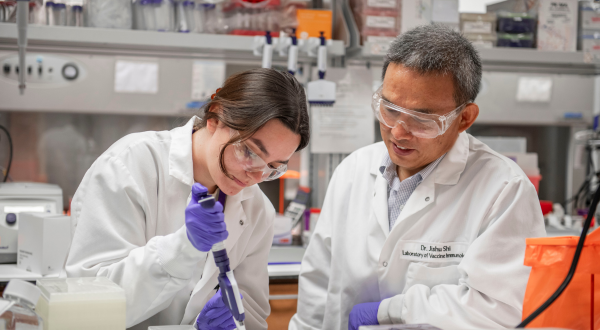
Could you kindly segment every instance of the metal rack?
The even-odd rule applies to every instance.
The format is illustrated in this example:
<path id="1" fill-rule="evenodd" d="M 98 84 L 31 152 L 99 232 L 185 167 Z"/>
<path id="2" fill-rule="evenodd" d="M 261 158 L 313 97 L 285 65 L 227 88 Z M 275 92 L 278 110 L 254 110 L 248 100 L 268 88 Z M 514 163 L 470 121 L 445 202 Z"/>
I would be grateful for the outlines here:
<path id="1" fill-rule="evenodd" d="M 28 29 L 28 52 L 53 52 L 98 55 L 149 56 L 156 57 L 210 59 L 217 59 L 229 61 L 245 61 L 260 62 L 260 58 L 253 55 L 254 37 L 246 36 L 206 34 L 172 33 L 132 30 L 86 28 L 32 25 Z M 17 29 L 15 24 L 7 23 L 0 23 L 0 50 L 16 51 Z M 332 57 L 345 56 L 344 41 L 334 40 L 328 48 L 328 54 Z M 312 61 L 316 62 L 316 58 L 311 58 L 307 56 L 300 56 L 299 61 Z M 274 54 L 274 60 L 287 60 Z"/>

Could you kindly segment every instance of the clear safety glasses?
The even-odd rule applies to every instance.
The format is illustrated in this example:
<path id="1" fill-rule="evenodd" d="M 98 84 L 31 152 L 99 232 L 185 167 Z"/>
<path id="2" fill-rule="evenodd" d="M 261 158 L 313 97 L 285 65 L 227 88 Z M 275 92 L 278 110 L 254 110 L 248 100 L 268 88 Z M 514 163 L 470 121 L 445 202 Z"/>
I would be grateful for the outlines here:
<path id="1" fill-rule="evenodd" d="M 248 172 L 262 172 L 262 181 L 271 181 L 280 178 L 287 170 L 287 164 L 283 164 L 275 168 L 267 163 L 261 158 L 243 141 L 239 141 L 232 144 L 235 157 L 242 166 L 243 169 Z M 238 131 L 231 129 L 231 136 L 232 138 L 239 134 Z"/>
<path id="2" fill-rule="evenodd" d="M 445 131 L 449 128 L 453 121 L 464 108 L 467 103 L 461 105 L 455 109 L 444 115 L 427 114 L 416 111 L 403 108 L 383 99 L 382 94 L 382 86 L 373 94 L 372 101 L 372 108 L 376 115 L 379 121 L 389 128 L 394 128 L 400 123 L 406 131 L 419 138 L 434 138 L 445 133 Z"/>

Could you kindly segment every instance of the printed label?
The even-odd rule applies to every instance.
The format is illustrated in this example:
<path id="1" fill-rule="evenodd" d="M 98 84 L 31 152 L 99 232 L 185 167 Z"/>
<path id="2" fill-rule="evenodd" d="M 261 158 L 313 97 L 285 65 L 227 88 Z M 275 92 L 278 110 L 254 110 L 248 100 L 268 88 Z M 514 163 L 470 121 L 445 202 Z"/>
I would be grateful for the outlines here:
<path id="1" fill-rule="evenodd" d="M 465 21 L 463 24 L 463 33 L 491 33 L 493 32 L 492 28 L 492 24 L 491 22 L 481 21 Z"/>
<path id="2" fill-rule="evenodd" d="M 368 7 L 383 8 L 397 8 L 397 4 L 396 0 L 367 0 L 367 3 Z"/>
<path id="3" fill-rule="evenodd" d="M 453 242 L 447 243 L 415 242 L 405 242 L 401 244 L 401 254 L 400 258 L 413 261 L 420 261 L 433 262 L 437 261 L 442 262 L 450 262 L 461 261 L 468 248 L 468 243 L 455 243 Z"/>
<path id="4" fill-rule="evenodd" d="M 377 16 L 367 16 L 366 21 L 366 26 L 368 27 L 375 28 L 379 28 L 394 29 L 396 26 L 396 21 L 395 17 Z"/>
<path id="5" fill-rule="evenodd" d="M 475 45 L 479 46 L 483 48 L 492 48 L 494 47 L 494 43 L 491 41 L 475 40 L 477 41 L 471 41 L 472 44 Z"/>

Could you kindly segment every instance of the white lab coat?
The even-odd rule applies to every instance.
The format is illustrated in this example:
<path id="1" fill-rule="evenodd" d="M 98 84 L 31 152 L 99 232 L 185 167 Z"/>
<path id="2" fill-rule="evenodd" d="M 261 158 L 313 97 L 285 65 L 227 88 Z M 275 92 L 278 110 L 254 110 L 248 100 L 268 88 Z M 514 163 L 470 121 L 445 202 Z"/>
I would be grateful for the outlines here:
<path id="1" fill-rule="evenodd" d="M 193 182 L 192 135 L 195 116 L 184 126 L 168 131 L 131 134 L 119 140 L 100 156 L 87 172 L 72 201 L 72 216 L 78 221 L 66 266 L 68 277 L 105 276 L 124 288 L 127 301 L 126 320 L 128 326 L 146 330 L 148 325 L 191 324 L 215 292 L 218 270 L 211 254 L 198 251 L 191 244 L 186 235 L 184 211 L 190 198 Z M 274 207 L 256 185 L 244 189 L 236 195 L 228 197 L 225 208 L 225 220 L 229 236 L 225 243 L 234 273 L 242 293 L 248 329 L 267 329 L 266 318 L 269 314 L 267 260 L 273 236 Z"/>
<path id="2" fill-rule="evenodd" d="M 389 229 L 387 193 L 388 184 L 379 171 L 382 158 L 387 151 L 383 142 L 366 147 L 351 154 L 336 170 L 330 182 L 320 217 L 302 263 L 299 285 L 298 309 L 290 324 L 289 329 L 348 329 L 348 315 L 356 304 L 381 301 L 377 316 L 380 324 L 401 323 L 427 323 L 445 329 L 515 327 L 521 319 L 522 304 L 529 271 L 523 264 L 526 237 L 545 236 L 544 222 L 535 188 L 515 162 L 496 153 L 467 133 L 461 133 L 456 142 L 437 167 L 414 191 L 390 233 Z"/>

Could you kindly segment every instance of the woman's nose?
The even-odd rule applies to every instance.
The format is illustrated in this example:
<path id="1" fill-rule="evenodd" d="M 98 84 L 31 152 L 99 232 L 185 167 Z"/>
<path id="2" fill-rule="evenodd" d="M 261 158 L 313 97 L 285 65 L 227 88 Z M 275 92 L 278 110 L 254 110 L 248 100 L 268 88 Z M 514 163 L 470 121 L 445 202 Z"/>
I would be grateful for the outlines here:
<path id="1" fill-rule="evenodd" d="M 246 172 L 248 176 L 249 177 L 250 177 L 254 184 L 255 183 L 260 183 L 262 180 L 262 171 L 258 171 L 260 172 Z"/>

